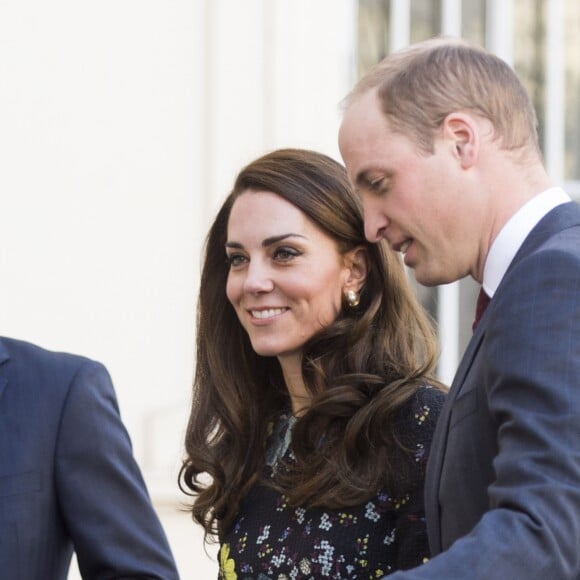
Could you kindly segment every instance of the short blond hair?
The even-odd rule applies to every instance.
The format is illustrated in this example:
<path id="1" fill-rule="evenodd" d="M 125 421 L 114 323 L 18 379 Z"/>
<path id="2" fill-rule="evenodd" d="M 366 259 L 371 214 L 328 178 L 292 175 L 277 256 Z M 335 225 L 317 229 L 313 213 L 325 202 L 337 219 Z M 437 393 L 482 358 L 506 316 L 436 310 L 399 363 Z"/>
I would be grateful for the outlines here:
<path id="1" fill-rule="evenodd" d="M 539 153 L 536 111 L 527 92 L 515 73 L 506 62 L 485 50 L 471 45 L 460 39 L 437 37 L 413 45 L 389 55 L 360 79 L 344 102 L 345 109 L 361 96 L 371 90 L 376 90 L 383 110 L 393 130 L 408 135 L 424 152 L 432 152 L 435 134 L 448 114 L 458 111 L 470 111 L 488 120 L 493 126 L 495 139 L 499 139 L 501 148 L 509 150 L 534 150 Z"/>

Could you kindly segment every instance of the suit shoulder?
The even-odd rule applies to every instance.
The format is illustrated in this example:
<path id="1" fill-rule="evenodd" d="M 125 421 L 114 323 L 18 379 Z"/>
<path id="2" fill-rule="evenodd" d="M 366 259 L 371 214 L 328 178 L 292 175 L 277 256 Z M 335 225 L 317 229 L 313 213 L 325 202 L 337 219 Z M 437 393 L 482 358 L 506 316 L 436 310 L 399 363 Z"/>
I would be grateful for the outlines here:
<path id="1" fill-rule="evenodd" d="M 36 375 L 58 377 L 64 382 L 70 380 L 83 368 L 95 368 L 104 369 L 103 365 L 86 357 L 66 352 L 51 351 L 35 344 L 14 338 L 0 337 L 0 352 L 9 363 L 13 369 L 21 375 Z"/>

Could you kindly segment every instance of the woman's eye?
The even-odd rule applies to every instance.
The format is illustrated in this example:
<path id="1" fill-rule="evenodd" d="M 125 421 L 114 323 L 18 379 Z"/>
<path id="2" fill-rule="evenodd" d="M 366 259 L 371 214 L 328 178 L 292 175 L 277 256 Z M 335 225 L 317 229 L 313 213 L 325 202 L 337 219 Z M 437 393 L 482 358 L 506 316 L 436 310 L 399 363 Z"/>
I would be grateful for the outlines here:
<path id="1" fill-rule="evenodd" d="M 274 254 L 274 258 L 279 261 L 288 261 L 302 254 L 294 248 L 285 247 L 281 247 L 277 248 Z"/>
<path id="2" fill-rule="evenodd" d="M 227 256 L 227 262 L 230 267 L 236 267 L 241 265 L 245 263 L 247 260 L 245 256 L 241 254 L 231 254 Z"/>

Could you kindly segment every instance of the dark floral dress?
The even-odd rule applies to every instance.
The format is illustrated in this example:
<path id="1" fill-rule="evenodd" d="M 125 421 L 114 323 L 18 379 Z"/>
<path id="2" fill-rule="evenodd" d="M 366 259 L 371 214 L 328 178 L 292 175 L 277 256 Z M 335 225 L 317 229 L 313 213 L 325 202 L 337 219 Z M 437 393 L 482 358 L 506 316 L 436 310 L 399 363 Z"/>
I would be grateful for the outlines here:
<path id="1" fill-rule="evenodd" d="M 220 565 L 219 580 L 247 580 L 364 579 L 376 579 L 395 571 L 416 566 L 427 560 L 429 555 L 424 517 L 423 480 L 428 451 L 433 432 L 445 395 L 435 388 L 422 387 L 409 402 L 408 426 L 405 441 L 410 443 L 416 468 L 415 476 L 408 484 L 408 491 L 395 497 L 383 491 L 362 505 L 346 509 L 294 508 L 289 506 L 284 495 L 259 483 L 252 488 L 242 503 L 234 525 L 220 540 L 219 561 Z M 268 477 L 274 477 L 277 461 L 282 457 L 292 457 L 289 448 L 292 426 L 296 420 L 290 415 L 281 415 L 273 428 L 266 455 Z"/>

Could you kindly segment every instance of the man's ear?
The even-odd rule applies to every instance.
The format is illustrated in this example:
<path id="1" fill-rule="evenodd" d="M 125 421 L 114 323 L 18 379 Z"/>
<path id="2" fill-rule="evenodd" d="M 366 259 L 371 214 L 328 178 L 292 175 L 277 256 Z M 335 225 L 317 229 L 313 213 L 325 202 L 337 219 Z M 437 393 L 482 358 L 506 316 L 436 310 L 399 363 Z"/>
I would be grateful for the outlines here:
<path id="1" fill-rule="evenodd" d="M 364 246 L 359 246 L 349 251 L 343 256 L 347 270 L 347 276 L 344 284 L 344 288 L 346 291 L 351 290 L 358 292 L 362 289 L 366 280 L 369 266 L 368 263 L 368 249 Z"/>
<path id="2" fill-rule="evenodd" d="M 443 137 L 449 141 L 453 148 L 453 153 L 460 163 L 463 169 L 470 169 L 477 161 L 481 138 L 480 132 L 482 128 L 473 115 L 466 113 L 458 112 L 454 112 L 447 115 L 442 124 L 442 129 Z"/>

